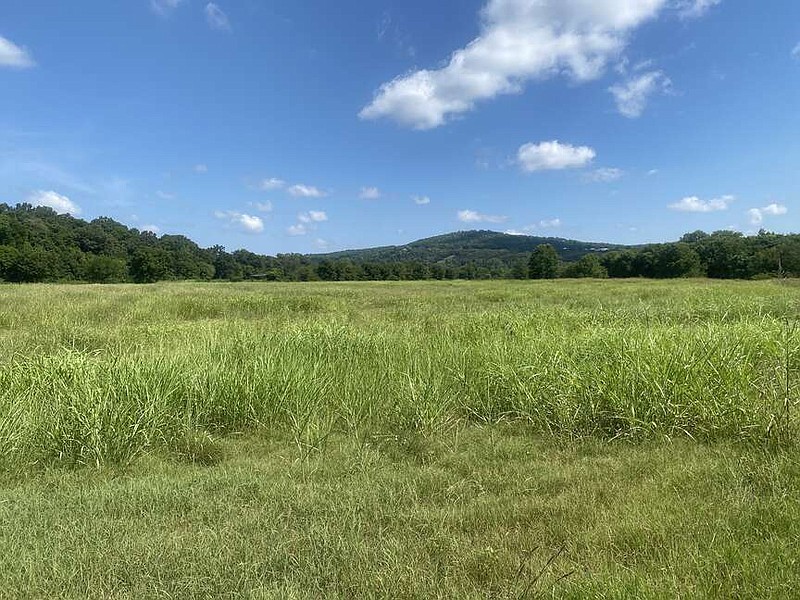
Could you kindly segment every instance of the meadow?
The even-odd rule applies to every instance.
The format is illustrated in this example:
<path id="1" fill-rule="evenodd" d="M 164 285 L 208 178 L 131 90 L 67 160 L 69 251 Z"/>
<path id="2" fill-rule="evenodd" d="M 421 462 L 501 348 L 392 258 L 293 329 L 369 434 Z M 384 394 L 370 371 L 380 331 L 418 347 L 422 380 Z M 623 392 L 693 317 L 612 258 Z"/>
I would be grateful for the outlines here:
<path id="1" fill-rule="evenodd" d="M 797 443 L 800 382 L 800 286 L 792 282 L 628 281 L 235 284 L 168 283 L 145 286 L 0 286 L 0 499 L 0 597 L 505 598 L 562 597 L 789 597 L 800 579 L 800 454 Z"/>

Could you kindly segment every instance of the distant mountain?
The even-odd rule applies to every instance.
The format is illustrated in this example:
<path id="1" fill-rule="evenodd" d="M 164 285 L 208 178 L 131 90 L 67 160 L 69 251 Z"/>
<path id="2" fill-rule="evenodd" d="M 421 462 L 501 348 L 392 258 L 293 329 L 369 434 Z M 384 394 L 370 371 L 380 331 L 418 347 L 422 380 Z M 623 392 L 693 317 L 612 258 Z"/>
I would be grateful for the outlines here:
<path id="1" fill-rule="evenodd" d="M 442 263 L 456 265 L 461 265 L 471 262 L 482 262 L 496 260 L 509 264 L 521 259 L 526 261 L 533 249 L 542 244 L 551 244 L 564 262 L 576 261 L 586 254 L 631 248 L 627 246 L 594 242 L 586 242 L 560 238 L 514 235 L 484 230 L 455 232 L 423 239 L 399 246 L 388 246 L 311 255 L 307 257 L 314 261 L 333 260 L 350 260 L 356 263 L 374 262 L 379 263 L 405 261 L 418 261 L 429 264 Z"/>

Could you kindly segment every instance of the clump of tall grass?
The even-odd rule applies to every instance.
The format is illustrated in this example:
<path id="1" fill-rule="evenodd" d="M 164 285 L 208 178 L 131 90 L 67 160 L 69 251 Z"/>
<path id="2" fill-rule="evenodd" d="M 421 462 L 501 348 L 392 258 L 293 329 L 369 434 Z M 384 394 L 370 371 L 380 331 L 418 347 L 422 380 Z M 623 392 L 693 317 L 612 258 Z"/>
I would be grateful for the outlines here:
<path id="1" fill-rule="evenodd" d="M 38 464 L 88 465 L 125 464 L 145 453 L 165 448 L 196 463 L 211 464 L 216 460 L 212 436 L 252 429 L 289 435 L 304 456 L 322 449 L 332 433 L 409 441 L 472 423 L 525 422 L 531 429 L 557 436 L 639 439 L 680 436 L 706 440 L 728 439 L 793 443 L 798 423 L 795 409 L 800 342 L 786 327 L 800 290 L 763 283 L 566 283 L 557 286 L 496 282 L 466 284 L 348 285 L 166 285 L 153 288 L 40 286 L 0 289 L 0 304 L 15 302 L 18 327 L 0 333 L 5 343 L 0 368 L 0 454 L 7 465 Z"/>

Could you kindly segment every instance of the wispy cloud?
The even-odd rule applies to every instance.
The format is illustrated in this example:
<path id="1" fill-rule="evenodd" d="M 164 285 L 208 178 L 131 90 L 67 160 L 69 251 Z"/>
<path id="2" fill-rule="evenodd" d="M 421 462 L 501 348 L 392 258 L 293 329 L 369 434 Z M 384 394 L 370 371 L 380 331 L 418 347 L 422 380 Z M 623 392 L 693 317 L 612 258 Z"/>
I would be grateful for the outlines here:
<path id="1" fill-rule="evenodd" d="M 162 16 L 166 16 L 179 6 L 184 0 L 150 0 L 150 5 L 152 10 L 158 14 Z"/>
<path id="2" fill-rule="evenodd" d="M 54 191 L 44 191 L 40 190 L 34 192 L 28 197 L 26 201 L 33 206 L 43 206 L 51 208 L 61 214 L 70 214 L 74 216 L 80 215 L 82 211 L 80 207 L 67 197 Z"/>
<path id="3" fill-rule="evenodd" d="M 286 232 L 291 236 L 304 236 L 308 234 L 309 228 L 305 224 L 299 223 L 301 224 L 297 224 L 287 227 Z"/>
<path id="4" fill-rule="evenodd" d="M 795 59 L 800 60 L 800 42 L 798 42 L 798 43 L 793 49 L 791 52 L 791 56 Z"/>
<path id="5" fill-rule="evenodd" d="M 232 211 L 216 211 L 214 214 L 216 218 L 225 221 L 229 224 L 246 233 L 255 234 L 264 232 L 264 220 L 260 217 Z"/>
<path id="6" fill-rule="evenodd" d="M 679 17 L 683 19 L 690 19 L 699 18 L 705 15 L 710 10 L 716 6 L 721 4 L 722 0 L 678 0 L 675 5 L 675 7 L 678 11 Z"/>
<path id="7" fill-rule="evenodd" d="M 599 168 L 585 175 L 583 180 L 598 183 L 609 183 L 620 180 L 624 175 L 624 171 L 623 170 L 616 168 Z"/>
<path id="8" fill-rule="evenodd" d="M 9 40 L 0 35 L 0 67 L 4 67 L 20 69 L 33 68 L 36 64 L 27 49 L 18 46 Z"/>
<path id="9" fill-rule="evenodd" d="M 170 201 L 175 199 L 175 194 L 170 193 L 162 191 L 163 190 L 159 190 L 157 191 L 156 192 L 156 196 L 161 199 L 166 201 Z"/>
<path id="10" fill-rule="evenodd" d="M 207 23 L 213 29 L 223 31 L 231 31 L 231 25 L 228 17 L 216 3 L 210 2 L 205 7 L 204 11 Z"/>
<path id="11" fill-rule="evenodd" d="M 297 184 L 292 186 L 287 190 L 289 194 L 295 197 L 312 198 L 321 198 L 327 195 L 317 187 L 303 184 Z"/>
<path id="12" fill-rule="evenodd" d="M 200 163 L 202 164 L 196 164 L 193 168 L 194 172 L 199 174 L 203 174 L 207 173 L 209 169 L 208 170 L 208 165 Z"/>
<path id="13" fill-rule="evenodd" d="M 415 196 L 414 195 L 413 200 L 416 205 L 427 205 L 431 203 L 431 201 L 430 197 L 426 196 Z"/>
<path id="14" fill-rule="evenodd" d="M 735 197 L 731 195 L 726 195 L 719 198 L 712 199 L 705 201 L 696 196 L 686 197 L 668 207 L 672 210 L 681 212 L 708 213 L 728 210 L 731 204 L 735 201 Z"/>
<path id="15" fill-rule="evenodd" d="M 671 80 L 661 71 L 651 71 L 627 80 L 625 83 L 612 86 L 609 90 L 615 99 L 618 110 L 623 116 L 633 119 L 638 118 L 643 114 L 651 97 L 657 93 L 668 93 L 672 88 Z"/>
<path id="16" fill-rule="evenodd" d="M 472 210 L 466 209 L 458 212 L 457 215 L 459 221 L 466 223 L 502 223 L 508 220 L 508 216 L 493 215 L 485 214 Z"/>
<path id="17" fill-rule="evenodd" d="M 265 213 L 272 212 L 273 206 L 271 202 L 267 201 L 268 202 L 255 202 L 250 204 L 259 211 Z"/>
<path id="18" fill-rule="evenodd" d="M 360 199 L 368 199 L 372 200 L 376 199 L 380 199 L 382 195 L 378 187 L 362 187 L 360 193 Z"/>
<path id="19" fill-rule="evenodd" d="M 263 180 L 258 184 L 258 188 L 263 191 L 268 191 L 280 189 L 284 188 L 286 186 L 286 182 L 278 178 L 268 178 Z"/>
<path id="20" fill-rule="evenodd" d="M 531 172 L 547 170 L 560 170 L 587 166 L 596 157 L 596 152 L 591 148 L 585 146 L 577 147 L 554 140 L 536 144 L 528 143 L 520 147 L 517 154 L 517 163 L 524 172 Z"/>
<path id="21" fill-rule="evenodd" d="M 540 229 L 553 229 L 560 228 L 562 224 L 561 218 L 555 218 L 553 219 L 549 219 L 541 220 L 537 223 L 526 226 L 519 230 L 513 229 L 507 230 L 503 233 L 510 235 L 522 236 L 523 235 L 530 235 Z"/>
<path id="22" fill-rule="evenodd" d="M 302 223 L 308 224 L 313 222 L 317 223 L 320 222 L 324 222 L 328 220 L 327 214 L 323 211 L 316 211 L 312 210 L 302 213 L 298 213 L 298 220 Z"/>

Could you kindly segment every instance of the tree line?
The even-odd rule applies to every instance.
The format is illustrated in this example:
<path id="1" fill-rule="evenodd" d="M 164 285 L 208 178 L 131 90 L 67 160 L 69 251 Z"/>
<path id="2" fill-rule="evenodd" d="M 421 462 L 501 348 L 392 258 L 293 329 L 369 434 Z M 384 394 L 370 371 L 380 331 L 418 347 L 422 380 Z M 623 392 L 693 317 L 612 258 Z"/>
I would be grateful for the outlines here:
<path id="1" fill-rule="evenodd" d="M 505 258 L 491 257 L 429 261 L 423 259 L 381 261 L 294 254 L 266 256 L 243 250 L 229 252 L 221 246 L 202 248 L 185 236 L 156 234 L 131 228 L 108 218 L 98 218 L 89 222 L 42 207 L 0 204 L 0 280 L 8 282 L 74 281 L 104 283 L 136 282 L 145 283 L 167 280 L 213 280 L 312 281 L 462 279 L 515 279 L 564 277 L 665 278 L 683 277 L 750 278 L 783 276 L 800 277 L 800 235 L 780 235 L 763 231 L 752 237 L 729 231 L 689 233 L 675 243 L 649 245 L 611 252 L 593 251 L 572 262 L 561 261 L 558 248 L 545 244 L 538 246 L 533 252 Z"/>

